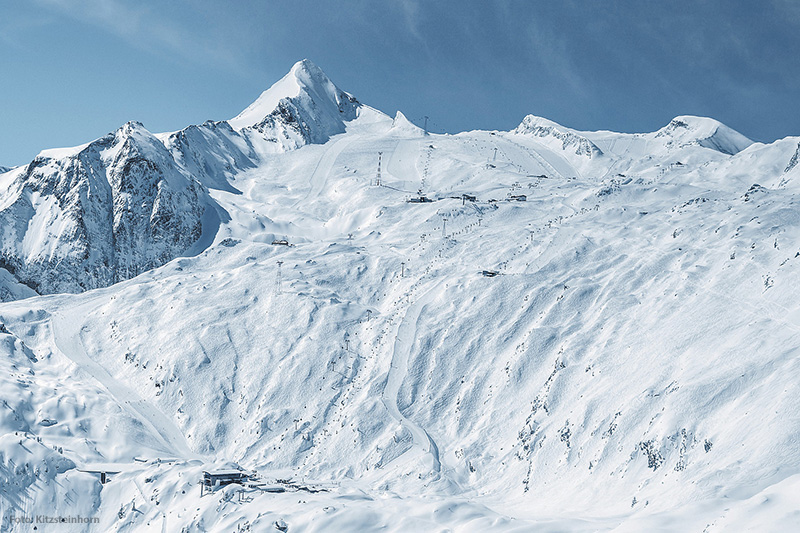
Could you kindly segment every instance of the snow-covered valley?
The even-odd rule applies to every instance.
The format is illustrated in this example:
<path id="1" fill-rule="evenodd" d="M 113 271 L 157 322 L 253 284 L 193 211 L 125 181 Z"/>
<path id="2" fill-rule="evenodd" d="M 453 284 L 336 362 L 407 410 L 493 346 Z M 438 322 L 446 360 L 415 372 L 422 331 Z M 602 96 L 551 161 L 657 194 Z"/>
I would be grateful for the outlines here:
<path id="1" fill-rule="evenodd" d="M 759 144 L 709 118 L 678 117 L 654 133 L 579 132 L 530 115 L 513 132 L 475 131 L 451 135 L 428 134 L 398 113 L 393 119 L 341 91 L 314 65 L 304 60 L 235 119 L 154 135 L 135 122 L 82 148 L 44 151 L 31 165 L 0 173 L 0 218 L 3 222 L 0 321 L 0 517 L 5 531 L 31 531 L 21 516 L 95 516 L 97 524 L 60 524 L 59 531 L 663 531 L 792 530 L 800 527 L 800 291 L 796 282 L 800 273 L 800 137 Z M 260 486 L 227 485 L 201 497 L 201 472 L 238 466 L 258 475 Z"/>

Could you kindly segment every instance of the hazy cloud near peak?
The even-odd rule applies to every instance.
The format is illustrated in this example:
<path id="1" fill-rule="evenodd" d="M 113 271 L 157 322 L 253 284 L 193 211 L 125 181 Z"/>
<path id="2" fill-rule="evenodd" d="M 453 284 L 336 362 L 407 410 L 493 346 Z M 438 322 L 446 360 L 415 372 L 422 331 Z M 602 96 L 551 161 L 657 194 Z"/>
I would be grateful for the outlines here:
<path id="1" fill-rule="evenodd" d="M 202 64 L 210 61 L 235 71 L 241 70 L 242 66 L 237 55 L 229 50 L 221 39 L 214 39 L 215 32 L 202 32 L 194 31 L 175 21 L 180 19 L 168 16 L 142 3 L 123 0 L 34 0 L 40 6 L 55 10 L 62 15 L 99 28 L 123 39 L 130 44 L 166 59 L 175 59 L 186 60 Z M 194 11 L 190 6 L 182 5 L 188 16 Z M 181 6 L 182 2 L 176 2 L 168 5 Z"/>
<path id="2" fill-rule="evenodd" d="M 787 21 L 799 26 L 800 26 L 800 2 L 797 0 L 770 0 L 772 6 L 784 16 L 785 16 Z"/>

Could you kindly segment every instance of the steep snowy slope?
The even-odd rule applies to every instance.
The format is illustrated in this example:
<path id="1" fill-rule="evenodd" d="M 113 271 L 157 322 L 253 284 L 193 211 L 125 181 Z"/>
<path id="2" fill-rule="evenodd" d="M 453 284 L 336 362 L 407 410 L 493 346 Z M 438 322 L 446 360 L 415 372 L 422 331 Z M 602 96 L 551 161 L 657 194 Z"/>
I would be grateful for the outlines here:
<path id="1" fill-rule="evenodd" d="M 36 296 L 36 291 L 35 291 L 26 285 L 21 284 L 9 271 L 3 268 L 0 268 L 0 302 L 9 302 L 15 300 L 21 300 L 32 296 Z"/>
<path id="2" fill-rule="evenodd" d="M 0 302 L 11 301 L 35 296 L 38 294 L 27 286 L 20 283 L 5 269 L 0 269 Z"/>
<path id="3" fill-rule="evenodd" d="M 527 118 L 517 131 L 427 135 L 399 114 L 393 119 L 361 105 L 341 135 L 291 151 L 259 151 L 249 129 L 214 122 L 161 137 L 180 171 L 198 174 L 223 219 L 210 247 L 114 285 L 76 295 L 39 297 L 0 305 L 5 373 L 0 470 L 10 482 L 0 494 L 0 518 L 46 512 L 99 517 L 103 531 L 213 531 L 328 531 L 729 530 L 789 531 L 798 528 L 800 382 L 798 375 L 800 240 L 798 138 L 754 145 L 709 119 L 680 118 L 658 132 L 638 135 L 576 132 L 542 119 Z M 231 486 L 199 498 L 201 470 L 235 465 L 255 470 L 277 493 Z M 87 471 L 101 468 L 118 473 L 104 486 Z M 381 186 L 377 185 L 378 152 L 381 156 Z"/>
<path id="4" fill-rule="evenodd" d="M 585 157 L 590 159 L 599 156 L 603 153 L 593 142 L 574 131 L 563 127 L 545 118 L 528 115 L 518 127 L 513 131 L 516 133 L 532 135 L 541 138 L 541 142 L 565 151 L 570 150 L 576 155 Z"/>
<path id="5" fill-rule="evenodd" d="M 258 159 L 254 145 L 246 136 L 242 136 L 235 132 L 227 122 L 215 122 L 210 121 L 198 126 L 190 126 L 180 131 L 169 134 L 162 134 L 158 136 L 169 150 L 178 166 L 187 174 L 207 187 L 235 192 L 230 186 L 229 179 L 241 171 L 255 167 Z"/>

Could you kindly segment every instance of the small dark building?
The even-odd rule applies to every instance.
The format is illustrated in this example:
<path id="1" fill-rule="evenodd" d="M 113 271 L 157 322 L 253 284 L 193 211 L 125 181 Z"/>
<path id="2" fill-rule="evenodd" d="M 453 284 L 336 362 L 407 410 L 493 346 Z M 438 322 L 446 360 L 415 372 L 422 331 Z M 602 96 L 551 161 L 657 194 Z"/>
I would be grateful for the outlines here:
<path id="1" fill-rule="evenodd" d="M 105 484 L 111 481 L 111 475 L 119 474 L 121 472 L 118 470 L 108 470 L 106 466 L 96 466 L 98 467 L 82 468 L 78 470 L 80 471 L 98 475 L 101 484 Z"/>
<path id="2" fill-rule="evenodd" d="M 526 195 L 510 195 L 509 200 L 512 201 L 519 201 L 523 202 L 527 201 L 527 199 Z"/>
<path id="3" fill-rule="evenodd" d="M 218 487 L 233 484 L 242 484 L 250 479 L 251 477 L 247 472 L 236 470 L 220 470 L 216 471 L 204 471 L 201 487 L 201 497 L 203 494 L 203 489 L 213 490 Z"/>
<path id="4" fill-rule="evenodd" d="M 408 203 L 428 203 L 433 201 L 425 196 L 421 195 L 417 197 L 413 197 L 407 200 Z"/>
<path id="5" fill-rule="evenodd" d="M 500 272 L 489 270 L 484 270 L 480 273 L 485 277 L 494 277 L 498 275 L 499 273 Z"/>
<path id="6" fill-rule="evenodd" d="M 466 201 L 475 202 L 477 201 L 477 197 L 473 195 L 466 194 L 462 194 L 462 199 Z"/>
<path id="7" fill-rule="evenodd" d="M 272 245 L 278 245 L 289 246 L 289 242 L 287 240 L 283 239 L 279 240 L 274 240 L 272 241 Z"/>

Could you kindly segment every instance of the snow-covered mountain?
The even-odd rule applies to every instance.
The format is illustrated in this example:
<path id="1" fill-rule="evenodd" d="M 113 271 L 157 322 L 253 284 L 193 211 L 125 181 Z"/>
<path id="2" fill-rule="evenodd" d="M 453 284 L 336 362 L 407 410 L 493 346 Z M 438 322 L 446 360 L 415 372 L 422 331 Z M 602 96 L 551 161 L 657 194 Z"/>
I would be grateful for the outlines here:
<path id="1" fill-rule="evenodd" d="M 237 130 L 252 130 L 260 133 L 267 139 L 282 144 L 288 148 L 294 148 L 310 143 L 324 143 L 333 135 L 345 132 L 345 122 L 355 119 L 361 106 L 353 96 L 337 88 L 323 71 L 309 60 L 304 60 L 295 64 L 287 75 L 259 96 L 257 100 L 229 122 L 231 126 Z"/>
<path id="2" fill-rule="evenodd" d="M 131 122 L 112 133 L 84 146 L 65 150 L 49 150 L 41 153 L 28 165 L 10 173 L 8 187 L 0 193 L 0 219 L 4 228 L 0 263 L 20 281 L 40 293 L 73 292 L 109 285 L 161 265 L 186 252 L 202 238 L 204 218 L 211 221 L 214 209 L 203 185 L 181 173 L 164 145 L 140 124 Z"/>
<path id="3" fill-rule="evenodd" d="M 220 210 L 207 193 L 206 187 L 236 192 L 228 181 L 239 172 L 257 167 L 267 154 L 296 148 L 307 143 L 327 141 L 330 135 L 344 132 L 344 123 L 357 117 L 360 106 L 355 99 L 337 88 L 317 66 L 306 60 L 297 63 L 290 72 L 231 122 L 211 122 L 156 136 L 134 121 L 95 141 L 76 148 L 47 150 L 3 180 L 10 182 L 0 192 L 0 218 L 5 228 L 0 256 L 0 265 L 15 275 L 18 280 L 42 294 L 80 291 L 105 286 L 130 278 L 179 256 L 197 254 L 211 243 L 219 225 Z"/>
<path id="4" fill-rule="evenodd" d="M 92 516 L 108 531 L 418 531 L 793 530 L 798 528 L 800 457 L 799 300 L 795 280 L 800 272 L 800 138 L 757 144 L 710 118 L 678 117 L 654 133 L 580 132 L 531 115 L 511 132 L 479 131 L 429 136 L 398 112 L 392 119 L 339 90 L 311 62 L 303 61 L 237 118 L 153 136 L 135 122 L 85 147 L 42 153 L 33 163 L 0 176 L 6 272 L 0 270 L 0 306 L 0 488 L 0 521 L 24 531 L 11 517 L 43 515 Z M 238 467 L 258 473 L 261 485 L 221 487 L 200 498 L 202 470 Z M 87 292 L 36 297 L 19 279 L 44 292 Z M 109 483 L 100 484 L 99 471 L 112 472 Z M 63 530 L 91 530 L 77 523 Z"/>

